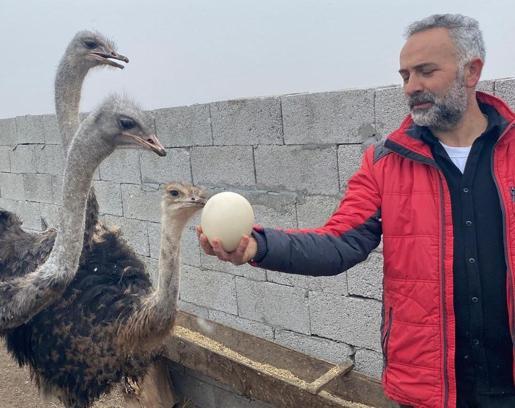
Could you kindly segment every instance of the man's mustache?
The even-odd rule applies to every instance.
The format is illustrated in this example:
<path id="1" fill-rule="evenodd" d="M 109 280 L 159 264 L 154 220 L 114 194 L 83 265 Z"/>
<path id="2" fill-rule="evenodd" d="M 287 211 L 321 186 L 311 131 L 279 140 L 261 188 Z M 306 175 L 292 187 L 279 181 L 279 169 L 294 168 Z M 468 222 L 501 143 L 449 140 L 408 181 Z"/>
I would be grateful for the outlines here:
<path id="1" fill-rule="evenodd" d="M 427 103 L 435 103 L 436 98 L 435 97 L 432 93 L 428 92 L 422 92 L 411 95 L 408 100 L 409 108 L 412 109 L 415 105 Z"/>

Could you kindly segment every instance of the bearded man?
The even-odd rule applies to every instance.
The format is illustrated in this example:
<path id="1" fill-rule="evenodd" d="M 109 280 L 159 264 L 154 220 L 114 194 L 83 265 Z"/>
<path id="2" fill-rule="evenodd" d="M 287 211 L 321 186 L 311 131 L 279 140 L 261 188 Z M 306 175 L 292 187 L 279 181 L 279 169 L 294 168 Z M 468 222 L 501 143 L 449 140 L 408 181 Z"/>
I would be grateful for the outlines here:
<path id="1" fill-rule="evenodd" d="M 206 253 L 235 264 L 250 263 L 266 269 L 316 276 L 337 274 L 364 260 L 383 238 L 384 276 L 382 341 L 384 358 L 383 385 L 387 396 L 407 407 L 515 407 L 514 369 L 515 315 L 515 114 L 502 100 L 476 90 L 485 59 L 485 48 L 477 20 L 461 15 L 433 15 L 408 26 L 406 42 L 400 53 L 400 73 L 411 114 L 384 140 L 366 151 L 360 168 L 348 182 L 348 188 L 338 208 L 322 228 L 297 230 L 255 228 L 250 237 L 244 237 L 234 252 L 226 253 L 216 239 L 210 244 L 198 227 L 199 240 Z"/>

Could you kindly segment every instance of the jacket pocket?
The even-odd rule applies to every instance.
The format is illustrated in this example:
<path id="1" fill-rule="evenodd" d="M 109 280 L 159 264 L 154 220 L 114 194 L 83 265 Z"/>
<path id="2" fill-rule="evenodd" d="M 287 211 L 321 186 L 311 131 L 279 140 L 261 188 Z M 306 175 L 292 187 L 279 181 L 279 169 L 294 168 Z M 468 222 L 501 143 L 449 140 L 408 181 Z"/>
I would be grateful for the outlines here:
<path id="1" fill-rule="evenodd" d="M 381 342 L 382 349 L 383 355 L 383 371 L 386 370 L 388 363 L 388 346 L 390 335 L 393 319 L 393 311 L 392 307 L 389 307 L 387 315 L 383 322 L 383 328 Z"/>

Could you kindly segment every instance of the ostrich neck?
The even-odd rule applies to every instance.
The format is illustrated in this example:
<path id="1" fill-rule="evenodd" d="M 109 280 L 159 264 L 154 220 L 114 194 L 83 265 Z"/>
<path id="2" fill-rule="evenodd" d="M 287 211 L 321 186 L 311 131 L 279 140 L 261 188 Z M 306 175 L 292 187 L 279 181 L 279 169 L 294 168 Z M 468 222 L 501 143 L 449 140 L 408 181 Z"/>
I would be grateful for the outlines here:
<path id="1" fill-rule="evenodd" d="M 181 236 L 186 224 L 186 220 L 178 219 L 163 214 L 161 218 L 161 238 L 159 268 L 159 279 L 157 289 L 157 293 L 158 303 L 168 312 L 174 311 L 176 307 L 180 277 L 180 244 Z"/>
<path id="2" fill-rule="evenodd" d="M 63 150 L 67 153 L 72 139 L 79 126 L 79 107 L 81 96 L 81 90 L 83 83 L 89 69 L 81 69 L 70 62 L 64 57 L 60 64 L 56 75 L 55 86 L 55 105 L 58 124 L 60 133 L 62 138 Z"/>
<path id="3" fill-rule="evenodd" d="M 70 281 L 73 277 L 77 268 L 83 244 L 84 225 L 87 197 L 95 169 L 104 158 L 108 156 L 109 152 L 99 153 L 98 149 L 85 143 L 81 139 L 82 134 L 78 134 L 79 142 L 72 144 L 67 160 L 62 191 L 63 195 L 62 210 L 60 214 L 60 228 L 53 249 L 48 260 L 43 266 L 49 273 L 52 279 Z"/>

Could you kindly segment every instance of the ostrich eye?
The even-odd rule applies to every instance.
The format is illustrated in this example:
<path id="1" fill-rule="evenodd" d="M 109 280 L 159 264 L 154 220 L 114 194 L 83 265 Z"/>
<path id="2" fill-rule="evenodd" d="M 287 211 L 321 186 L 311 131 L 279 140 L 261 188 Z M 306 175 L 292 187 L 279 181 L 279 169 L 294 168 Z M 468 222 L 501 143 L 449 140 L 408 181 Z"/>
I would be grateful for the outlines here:
<path id="1" fill-rule="evenodd" d="M 129 118 L 120 118 L 119 121 L 120 128 L 124 130 L 128 130 L 132 129 L 137 126 L 136 125 L 135 121 Z"/>
<path id="2" fill-rule="evenodd" d="M 169 193 L 171 196 L 175 197 L 179 196 L 179 192 L 176 190 L 173 190 L 169 191 Z"/>
<path id="3" fill-rule="evenodd" d="M 91 40 L 84 40 L 84 45 L 89 49 L 94 49 L 98 47 L 98 45 L 95 41 Z"/>

